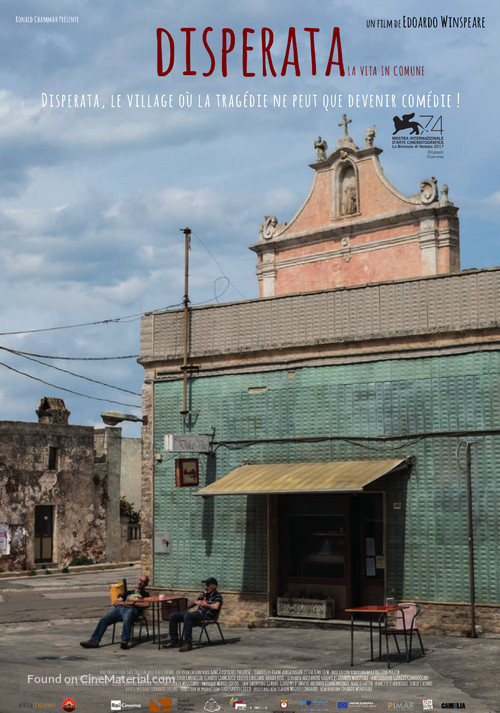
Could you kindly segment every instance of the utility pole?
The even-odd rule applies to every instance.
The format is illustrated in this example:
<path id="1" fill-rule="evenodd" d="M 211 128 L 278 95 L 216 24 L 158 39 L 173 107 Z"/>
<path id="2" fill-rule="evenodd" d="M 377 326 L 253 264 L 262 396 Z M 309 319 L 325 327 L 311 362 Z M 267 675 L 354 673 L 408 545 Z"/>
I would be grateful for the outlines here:
<path id="1" fill-rule="evenodd" d="M 189 412 L 187 405 L 187 389 L 188 367 L 189 333 L 189 256 L 191 229 L 187 227 L 180 230 L 184 233 L 185 249 L 185 266 L 184 289 L 183 306 L 184 304 L 184 329 L 183 352 L 183 363 L 181 369 L 183 372 L 183 397 L 181 414 L 185 422 L 185 420 Z"/>

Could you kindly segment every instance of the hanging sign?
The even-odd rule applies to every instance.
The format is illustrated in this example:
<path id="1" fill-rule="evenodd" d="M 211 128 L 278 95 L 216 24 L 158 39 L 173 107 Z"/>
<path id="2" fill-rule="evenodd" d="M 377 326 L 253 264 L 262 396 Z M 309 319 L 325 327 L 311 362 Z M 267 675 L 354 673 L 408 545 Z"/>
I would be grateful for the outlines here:
<path id="1" fill-rule="evenodd" d="M 187 435 L 182 435 L 166 434 L 164 440 L 164 448 L 166 452 L 187 452 L 196 453 L 209 451 L 209 436 L 205 435 L 195 435 L 191 434 Z"/>

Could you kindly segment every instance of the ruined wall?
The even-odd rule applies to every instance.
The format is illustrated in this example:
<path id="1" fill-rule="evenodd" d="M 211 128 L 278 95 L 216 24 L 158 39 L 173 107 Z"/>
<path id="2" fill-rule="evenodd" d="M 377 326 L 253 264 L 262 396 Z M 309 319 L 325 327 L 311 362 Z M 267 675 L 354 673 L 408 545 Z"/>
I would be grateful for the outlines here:
<path id="1" fill-rule="evenodd" d="M 42 505 L 51 506 L 53 517 L 53 561 L 63 565 L 76 556 L 92 557 L 96 561 L 104 560 L 106 548 L 106 513 L 108 484 L 106 468 L 97 473 L 94 468 L 94 431 L 93 427 L 41 423 L 0 422 L 0 522 L 11 526 L 11 555 L 1 558 L 0 566 L 11 569 L 31 567 L 35 560 L 35 507 Z"/>
<path id="2" fill-rule="evenodd" d="M 120 497 L 125 496 L 130 503 L 133 504 L 135 510 L 140 510 L 141 502 L 141 438 L 123 438 L 121 445 L 121 463 L 120 486 Z"/>

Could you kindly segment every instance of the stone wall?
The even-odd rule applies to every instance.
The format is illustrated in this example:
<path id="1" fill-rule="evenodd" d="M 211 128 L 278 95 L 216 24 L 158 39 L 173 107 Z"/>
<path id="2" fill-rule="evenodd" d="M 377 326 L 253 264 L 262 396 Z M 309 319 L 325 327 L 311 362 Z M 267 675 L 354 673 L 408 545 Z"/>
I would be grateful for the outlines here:
<path id="1" fill-rule="evenodd" d="M 97 475 L 94 470 L 94 429 L 90 427 L 40 423 L 0 422 L 0 522 L 11 526 L 11 536 L 15 533 L 16 545 L 10 558 L 4 558 L 4 566 L 15 569 L 31 567 L 35 560 L 35 506 L 52 506 L 53 526 L 53 561 L 64 564 L 76 556 L 84 555 L 100 562 L 105 556 L 107 481 L 105 474 Z M 19 537 L 20 528 L 24 529 L 24 537 Z"/>
<path id="2" fill-rule="evenodd" d="M 141 504 L 141 438 L 123 438 L 121 442 L 121 460 L 120 483 L 120 497 L 125 497 L 133 505 L 135 510 L 140 510 Z"/>
<path id="3" fill-rule="evenodd" d="M 142 408 L 143 414 L 150 414 L 147 423 L 142 428 L 142 461 L 141 484 L 141 532 L 142 536 L 141 557 L 141 564 L 142 572 L 152 576 L 153 570 L 153 476 L 154 471 L 153 464 L 154 460 L 153 437 L 153 385 L 151 381 L 146 381 L 142 390 Z"/>
<path id="4" fill-rule="evenodd" d="M 422 608 L 418 620 L 418 625 L 421 632 L 436 634 L 463 636 L 471 636 L 472 625 L 470 604 L 452 603 L 446 604 L 430 603 L 421 605 Z M 500 605 L 475 605 L 475 623 L 477 635 L 500 635 Z"/>
<path id="5" fill-rule="evenodd" d="M 267 594 L 243 594 L 232 592 L 228 592 L 220 591 L 223 598 L 223 608 L 221 612 L 220 619 L 221 626 L 233 627 L 256 626 L 261 626 L 265 625 L 268 617 L 268 611 Z M 190 602 L 199 595 L 201 590 L 178 590 L 155 588 L 149 587 L 149 590 L 152 595 L 157 595 L 163 593 L 169 596 L 179 595 L 186 596 Z"/>
<path id="6" fill-rule="evenodd" d="M 232 592 L 221 592 L 224 601 L 221 616 L 221 625 L 229 627 L 258 627 L 280 625 L 279 619 L 269 617 L 268 610 L 267 594 L 243 594 Z M 460 636 L 470 637 L 471 627 L 470 606 L 465 604 L 432 604 L 421 604 L 421 610 L 417 623 L 421 634 Z M 479 636 L 500 636 L 500 606 L 486 606 L 476 605 L 476 630 Z M 291 621 L 290 616 L 282 619 L 282 624 L 294 627 L 349 625 L 348 620 L 343 621 L 335 620 L 319 622 L 302 619 Z M 152 595 L 163 593 L 168 596 L 180 595 L 185 596 L 191 601 L 198 595 L 199 591 L 165 589 L 150 587 L 149 589 Z"/>

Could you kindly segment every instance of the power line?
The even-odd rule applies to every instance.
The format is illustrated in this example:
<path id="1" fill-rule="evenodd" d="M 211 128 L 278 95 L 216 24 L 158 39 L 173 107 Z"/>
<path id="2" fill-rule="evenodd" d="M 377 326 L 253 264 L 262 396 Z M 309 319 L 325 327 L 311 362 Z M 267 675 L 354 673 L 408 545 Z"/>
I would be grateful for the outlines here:
<path id="1" fill-rule="evenodd" d="M 0 361 L 0 365 L 14 372 L 57 389 L 76 395 L 93 400 L 136 408 L 141 408 L 140 404 L 133 404 L 121 402 L 113 400 L 91 396 L 63 387 L 54 384 L 17 369 Z"/>
<path id="2" fill-rule="evenodd" d="M 247 299 L 241 292 L 231 281 L 227 276 L 217 259 L 213 254 L 208 247 L 198 235 L 193 231 L 192 233 L 198 240 L 212 258 L 219 269 L 222 275 L 235 290 L 243 299 Z M 214 294 L 215 292 L 215 282 L 214 284 Z M 225 289 L 222 294 L 226 291 Z M 217 300 L 217 297 L 214 298 Z"/>
<path id="3" fill-rule="evenodd" d="M 0 336 L 21 335 L 61 330 L 78 328 L 88 326 L 104 325 L 114 323 L 130 321 L 141 318 L 145 312 L 141 312 L 122 317 L 112 318 L 90 322 L 67 325 L 29 330 L 22 330 L 6 332 L 0 332 Z M 165 311 L 177 307 L 181 307 L 183 303 L 177 303 L 157 310 L 146 310 L 146 312 Z"/>
<path id="4" fill-rule="evenodd" d="M 83 361 L 100 361 L 115 360 L 136 359 L 140 356 L 139 354 L 125 355 L 102 357 L 76 357 L 64 356 L 46 355 L 21 351 L 19 350 L 8 349 L 7 347 L 0 346 L 0 349 L 19 355 L 24 356 L 37 357 L 43 359 Z"/>
<path id="5" fill-rule="evenodd" d="M 83 375 L 77 374 L 68 370 L 46 363 L 40 360 L 16 351 L 4 347 L 0 347 L 1 349 L 29 360 L 42 365 L 70 375 L 79 378 L 116 390 L 134 395 L 140 396 L 140 393 L 134 392 L 133 391 L 99 381 Z"/>

